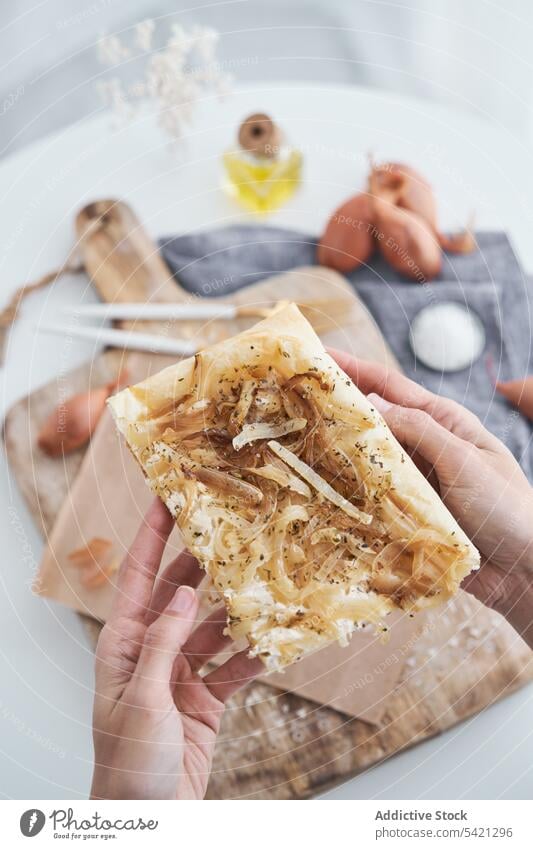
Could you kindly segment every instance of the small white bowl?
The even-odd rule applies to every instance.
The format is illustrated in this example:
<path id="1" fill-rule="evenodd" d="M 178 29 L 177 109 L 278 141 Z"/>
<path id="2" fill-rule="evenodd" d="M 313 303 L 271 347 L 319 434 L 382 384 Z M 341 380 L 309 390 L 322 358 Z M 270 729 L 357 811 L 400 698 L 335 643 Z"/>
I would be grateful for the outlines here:
<path id="1" fill-rule="evenodd" d="M 485 347 L 486 337 L 484 326 L 478 314 L 460 303 L 450 301 L 430 305 L 424 308 L 417 314 L 412 323 L 409 336 L 410 344 L 416 358 L 429 368 L 442 372 L 453 372 L 462 370 L 468 367 L 480 357 Z"/>

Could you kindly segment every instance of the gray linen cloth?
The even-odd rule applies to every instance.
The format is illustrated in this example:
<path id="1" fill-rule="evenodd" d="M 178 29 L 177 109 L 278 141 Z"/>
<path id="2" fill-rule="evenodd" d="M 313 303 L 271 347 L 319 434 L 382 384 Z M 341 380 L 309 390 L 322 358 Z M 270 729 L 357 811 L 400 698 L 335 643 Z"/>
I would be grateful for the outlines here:
<path id="1" fill-rule="evenodd" d="M 489 354 L 499 380 L 522 377 L 533 370 L 532 338 L 533 316 L 533 288 L 530 280 L 522 271 L 507 235 L 500 232 L 477 233 L 478 251 L 467 255 L 445 255 L 441 277 L 429 284 L 411 283 L 400 277 L 377 254 L 370 264 L 347 276 L 356 292 L 371 312 L 406 374 L 433 391 L 461 402 L 479 416 L 486 426 L 507 445 L 521 464 L 529 479 L 533 481 L 533 459 L 531 449 L 532 426 L 494 391 L 487 369 L 486 360 Z M 185 289 L 199 295 L 213 297 L 229 294 L 243 286 L 302 265 L 314 264 L 316 237 L 298 232 L 261 225 L 238 226 L 162 239 L 160 245 L 164 258 Z M 453 373 L 440 373 L 427 368 L 417 361 L 409 345 L 409 328 L 414 317 L 425 305 L 444 301 L 456 301 L 476 312 L 484 324 L 487 340 L 485 354 L 468 369 Z"/>

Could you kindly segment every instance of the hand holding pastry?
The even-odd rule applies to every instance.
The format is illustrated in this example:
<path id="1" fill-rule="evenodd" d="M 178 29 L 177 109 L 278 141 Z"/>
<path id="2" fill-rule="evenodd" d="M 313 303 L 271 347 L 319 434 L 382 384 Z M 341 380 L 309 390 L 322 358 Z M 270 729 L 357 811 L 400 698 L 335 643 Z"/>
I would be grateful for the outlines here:
<path id="1" fill-rule="evenodd" d="M 105 799 L 201 799 L 205 794 L 216 740 L 226 700 L 264 667 L 258 659 L 248 659 L 246 652 L 235 654 L 203 678 L 197 673 L 210 658 L 231 646 L 232 642 L 224 633 L 226 615 L 217 610 L 195 628 L 198 606 L 195 590 L 204 575 L 195 559 L 185 552 L 170 563 L 156 581 L 163 552 L 174 523 L 164 505 L 157 499 L 147 514 L 135 541 L 122 566 L 112 613 L 100 636 L 97 652 L 95 697 L 93 723 L 95 763 L 91 797 Z"/>
<path id="2" fill-rule="evenodd" d="M 533 490 L 517 462 L 505 446 L 483 426 L 477 417 L 454 401 L 435 395 L 397 372 L 389 370 L 378 364 L 357 360 L 341 352 L 333 352 L 339 364 L 376 406 L 397 438 L 407 449 L 438 490 L 445 504 L 481 552 L 485 564 L 464 581 L 463 586 L 485 604 L 503 614 L 533 647 Z"/>

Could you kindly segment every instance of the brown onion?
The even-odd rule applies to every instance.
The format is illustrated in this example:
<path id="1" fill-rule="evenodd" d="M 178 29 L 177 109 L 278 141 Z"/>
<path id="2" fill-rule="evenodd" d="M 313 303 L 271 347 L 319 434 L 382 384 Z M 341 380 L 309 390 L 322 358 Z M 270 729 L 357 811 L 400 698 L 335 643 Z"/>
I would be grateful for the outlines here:
<path id="1" fill-rule="evenodd" d="M 437 211 L 435 198 L 429 182 L 419 173 L 409 166 L 402 163 L 392 162 L 375 165 L 371 162 L 371 170 L 369 178 L 369 185 L 373 194 L 389 200 L 399 207 L 421 216 L 433 230 L 437 232 Z"/>
<path id="2" fill-rule="evenodd" d="M 325 230 L 319 241 L 316 258 L 318 264 L 346 273 L 354 270 L 368 261 L 374 251 L 373 228 L 373 208 L 371 198 L 366 194 L 358 194 L 345 202 L 335 211 L 329 220 Z"/>
<path id="3" fill-rule="evenodd" d="M 379 197 L 374 197 L 376 236 L 379 249 L 386 261 L 398 272 L 419 282 L 424 282 L 433 278 L 440 273 L 442 262 L 442 254 L 439 242 L 434 232 L 425 220 L 418 214 L 396 206 Z"/>
<path id="4" fill-rule="evenodd" d="M 421 174 L 411 167 L 402 163 L 392 162 L 375 165 L 371 162 L 371 170 L 369 178 L 369 191 L 373 194 L 386 200 L 399 207 L 415 213 L 423 218 L 436 235 L 442 249 L 450 253 L 466 254 L 475 250 L 477 246 L 473 232 L 473 221 L 463 230 L 458 233 L 450 235 L 441 233 L 438 226 L 437 211 L 436 203 L 433 191 L 429 183 Z"/>
<path id="5" fill-rule="evenodd" d="M 56 457 L 73 452 L 88 442 L 105 408 L 105 403 L 107 399 L 120 384 L 124 382 L 126 376 L 123 371 L 116 379 L 103 386 L 73 396 L 57 406 L 45 421 L 38 435 L 37 440 L 39 446 L 49 457 Z"/>
<path id="6" fill-rule="evenodd" d="M 504 382 L 496 382 L 496 390 L 506 398 L 511 403 L 518 408 L 520 412 L 528 418 L 533 421 L 533 376 L 529 376 L 523 379 L 512 380 Z"/>

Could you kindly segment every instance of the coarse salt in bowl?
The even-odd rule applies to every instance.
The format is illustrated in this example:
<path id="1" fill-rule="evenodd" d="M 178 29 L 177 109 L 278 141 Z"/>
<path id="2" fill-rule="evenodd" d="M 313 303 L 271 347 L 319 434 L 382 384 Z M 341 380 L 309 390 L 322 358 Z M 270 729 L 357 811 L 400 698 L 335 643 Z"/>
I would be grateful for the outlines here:
<path id="1" fill-rule="evenodd" d="M 483 323 L 477 314 L 462 304 L 454 302 L 444 302 L 425 307 L 416 316 L 412 323 L 410 334 L 410 343 L 415 356 L 425 365 L 434 370 L 450 372 L 465 369 L 477 360 L 484 350 L 486 338 Z"/>

